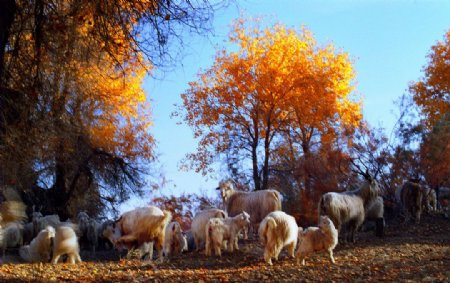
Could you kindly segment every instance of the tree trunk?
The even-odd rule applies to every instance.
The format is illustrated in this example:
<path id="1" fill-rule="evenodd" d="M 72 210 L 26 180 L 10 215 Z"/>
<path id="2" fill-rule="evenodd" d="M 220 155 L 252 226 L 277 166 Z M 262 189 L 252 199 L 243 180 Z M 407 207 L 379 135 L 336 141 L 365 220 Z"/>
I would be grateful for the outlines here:
<path id="1" fill-rule="evenodd" d="M 16 4 L 14 0 L 0 0 L 0 5 L 1 9 L 0 10 L 0 87 L 2 86 L 4 67 L 4 53 L 9 37 L 10 29 L 13 23 L 16 12 Z"/>

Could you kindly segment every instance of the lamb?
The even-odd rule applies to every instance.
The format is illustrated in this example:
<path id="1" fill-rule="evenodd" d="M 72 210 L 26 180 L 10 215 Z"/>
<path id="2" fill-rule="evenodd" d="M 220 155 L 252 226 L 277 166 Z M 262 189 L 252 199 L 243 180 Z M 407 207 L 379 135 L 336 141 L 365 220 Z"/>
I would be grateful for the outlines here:
<path id="1" fill-rule="evenodd" d="M 225 232 L 224 229 L 225 223 L 224 225 L 223 219 L 219 218 L 213 218 L 209 219 L 207 224 L 205 228 L 206 238 L 205 249 L 205 253 L 207 256 L 211 256 L 211 246 L 213 246 L 215 253 L 217 256 L 221 256 L 221 247 L 224 241 Z"/>
<path id="2" fill-rule="evenodd" d="M 370 204 L 365 212 L 365 221 L 373 221 L 376 223 L 375 232 L 376 236 L 381 238 L 384 234 L 384 228 L 385 224 L 384 217 L 384 202 L 382 197 L 380 196 L 379 196 Z"/>
<path id="3" fill-rule="evenodd" d="M 210 218 L 225 218 L 229 216 L 225 211 L 215 208 L 203 210 L 197 213 L 192 221 L 191 228 L 192 235 L 193 235 L 196 248 L 196 252 L 197 251 L 201 250 L 204 246 L 206 242 L 205 233 L 205 228 Z"/>
<path id="4" fill-rule="evenodd" d="M 31 263 L 42 262 L 49 262 L 51 258 L 52 241 L 55 236 L 55 229 L 48 225 L 45 229 L 40 231 L 36 238 L 33 239 L 29 245 L 24 246 L 20 248 L 19 253 L 22 259 L 26 261 Z"/>
<path id="5" fill-rule="evenodd" d="M 238 243 L 238 237 L 239 233 L 242 229 L 250 224 L 250 218 L 249 214 L 244 211 L 240 214 L 234 217 L 227 218 L 223 219 L 219 218 L 211 218 L 206 226 L 205 230 L 206 244 L 206 255 L 210 256 L 212 247 L 214 248 L 216 255 L 221 256 L 221 248 L 225 240 L 229 251 L 233 252 L 234 249 L 239 250 Z"/>
<path id="6" fill-rule="evenodd" d="M 58 263 L 59 258 L 63 255 L 67 255 L 70 263 L 74 264 L 81 261 L 79 253 L 80 250 L 78 240 L 74 230 L 70 227 L 66 226 L 61 226 L 56 229 L 56 233 L 54 239 L 53 253 L 53 257 L 51 261 L 54 264 Z"/>
<path id="7" fill-rule="evenodd" d="M 165 235 L 165 230 L 172 217 L 171 213 L 168 211 L 163 211 L 156 207 L 151 206 L 147 207 L 137 208 L 131 211 L 124 213 L 115 223 L 113 237 L 111 240 L 116 247 L 125 247 L 129 249 L 133 249 L 141 246 L 145 243 L 154 242 L 156 248 L 158 252 L 158 261 L 163 262 L 163 247 Z"/>
<path id="8" fill-rule="evenodd" d="M 402 187 L 401 192 L 401 200 L 404 211 L 406 215 L 405 220 L 406 222 L 410 216 L 414 215 L 415 221 L 419 225 L 421 216 L 422 212 L 422 209 L 424 194 L 423 190 L 420 184 L 412 181 L 406 181 Z"/>
<path id="9" fill-rule="evenodd" d="M 181 227 L 178 222 L 175 221 L 168 224 L 166 228 L 165 234 L 164 249 L 164 253 L 167 257 L 180 254 L 184 251 L 187 251 L 187 238 L 183 235 Z"/>
<path id="10" fill-rule="evenodd" d="M 302 262 L 302 265 L 305 265 L 305 258 L 315 252 L 322 251 L 327 251 L 330 257 L 330 261 L 334 264 L 335 260 L 333 256 L 333 250 L 336 246 L 338 242 L 338 232 L 333 223 L 327 216 L 320 216 L 319 227 L 310 227 L 303 231 L 300 226 L 298 234 L 299 240 L 299 246 L 296 253 L 297 259 L 297 263 Z"/>
<path id="11" fill-rule="evenodd" d="M 15 222 L 11 222 L 9 223 L 8 223 L 3 227 L 0 226 L 0 232 L 1 236 L 0 237 L 2 250 L 3 252 L 3 257 L 5 257 L 5 253 L 7 248 L 10 248 L 19 247 L 23 245 L 23 225 L 20 223 Z"/>
<path id="12" fill-rule="evenodd" d="M 251 192 L 247 192 L 235 190 L 232 181 L 228 180 L 229 181 L 220 181 L 218 189 L 220 193 L 227 212 L 230 217 L 235 216 L 244 211 L 250 214 L 251 225 L 255 233 L 256 231 L 257 225 L 261 222 L 264 217 L 271 212 L 281 210 L 281 196 L 279 192 L 275 190 L 262 190 Z M 244 238 L 245 236 L 245 229 L 244 231 Z"/>
<path id="13" fill-rule="evenodd" d="M 275 211 L 270 213 L 264 218 L 259 227 L 259 237 L 262 245 L 265 247 L 264 256 L 265 262 L 272 266 L 272 258 L 278 261 L 278 257 L 283 247 L 287 247 L 288 253 L 293 259 L 295 256 L 294 254 L 297 243 L 298 235 L 298 227 L 295 218 L 281 211 Z"/>
<path id="14" fill-rule="evenodd" d="M 347 224 L 348 228 L 347 239 L 348 240 L 354 243 L 355 241 L 355 233 L 364 221 L 365 217 L 365 210 L 374 202 L 378 195 L 380 190 L 378 184 L 375 179 L 365 174 L 366 180 L 362 187 L 356 190 L 342 193 L 330 192 L 322 195 L 319 208 L 320 215 L 325 215 L 329 217 L 339 232 L 341 232 L 342 225 Z"/>

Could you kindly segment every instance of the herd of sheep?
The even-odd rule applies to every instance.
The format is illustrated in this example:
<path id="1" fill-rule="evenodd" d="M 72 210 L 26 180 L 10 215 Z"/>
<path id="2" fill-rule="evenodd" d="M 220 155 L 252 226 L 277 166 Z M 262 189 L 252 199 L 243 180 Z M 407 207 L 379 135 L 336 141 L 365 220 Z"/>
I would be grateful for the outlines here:
<path id="1" fill-rule="evenodd" d="M 307 256 L 319 251 L 324 251 L 329 255 L 330 261 L 334 264 L 333 250 L 338 242 L 338 232 L 343 240 L 354 242 L 356 233 L 364 221 L 376 221 L 376 235 L 382 236 L 384 224 L 384 207 L 377 181 L 367 174 L 364 183 L 357 190 L 339 193 L 333 192 L 327 193 L 322 196 L 318 205 L 320 214 L 318 226 L 304 229 L 298 226 L 295 218 L 281 210 L 281 195 L 275 190 L 265 190 L 250 192 L 235 190 L 232 181 L 221 181 L 218 187 L 225 209 L 209 208 L 198 212 L 192 220 L 191 229 L 185 233 L 178 222 L 172 220 L 172 213 L 154 206 L 140 207 L 122 214 L 116 221 L 106 221 L 99 223 L 84 212 L 79 212 L 76 224 L 70 221 L 62 222 L 57 215 L 44 216 L 39 212 L 33 212 L 31 222 L 25 224 L 17 222 L 2 223 L 0 214 L 0 243 L 4 257 L 6 248 L 19 247 L 19 255 L 25 262 L 48 262 L 57 263 L 63 260 L 64 255 L 70 263 L 81 262 L 80 253 L 80 244 L 94 253 L 99 246 L 111 246 L 120 251 L 127 250 L 129 257 L 134 250 L 139 250 L 141 257 L 151 260 L 155 248 L 159 262 L 163 261 L 164 257 L 171 257 L 193 248 L 188 242 L 195 242 L 195 250 L 200 251 L 204 249 L 207 256 L 221 256 L 223 250 L 230 252 L 239 249 L 238 242 L 239 237 L 247 238 L 247 233 L 258 233 L 260 242 L 264 249 L 264 259 L 267 264 L 272 265 L 272 259 L 277 260 L 284 247 L 289 256 L 304 264 Z M 437 209 L 436 192 L 414 181 L 407 181 L 396 193 L 406 215 L 414 217 L 416 222 L 420 221 L 421 213 L 424 208 L 432 211 Z"/>

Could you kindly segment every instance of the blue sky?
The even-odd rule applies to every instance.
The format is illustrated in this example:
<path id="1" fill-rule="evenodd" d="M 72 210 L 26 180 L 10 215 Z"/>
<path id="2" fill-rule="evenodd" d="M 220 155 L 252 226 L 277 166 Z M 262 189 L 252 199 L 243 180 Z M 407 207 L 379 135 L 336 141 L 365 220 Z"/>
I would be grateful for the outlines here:
<path id="1" fill-rule="evenodd" d="M 217 13 L 214 20 L 214 35 L 207 37 L 186 37 L 188 47 L 184 50 L 185 56 L 174 71 L 166 74 L 162 80 L 148 78 L 144 85 L 148 98 L 152 100 L 154 123 L 152 131 L 157 139 L 162 171 L 169 182 L 161 193 L 178 195 L 184 192 L 198 192 L 202 190 L 209 195 L 215 194 L 214 189 L 221 178 L 215 174 L 207 178 L 193 172 L 181 172 L 177 166 L 185 154 L 195 150 L 196 144 L 190 128 L 185 125 L 177 125 L 178 119 L 171 119 L 170 114 L 176 109 L 173 104 L 181 104 L 180 94 L 186 90 L 189 82 L 195 80 L 200 69 L 206 69 L 212 65 L 213 57 L 217 48 L 229 46 L 227 38 L 231 22 L 242 14 L 253 17 L 264 16 L 268 24 L 278 22 L 295 29 L 303 25 L 313 32 L 319 44 L 331 43 L 350 54 L 354 61 L 357 85 L 356 91 L 363 96 L 364 106 L 363 111 L 364 117 L 371 125 L 384 127 L 388 136 L 396 120 L 396 107 L 393 102 L 406 91 L 409 82 L 416 80 L 422 76 L 422 68 L 427 62 L 426 56 L 437 41 L 441 41 L 446 30 L 450 29 L 450 1 L 362 0 L 335 1 L 331 0 L 254 0 L 242 1 L 236 0 L 237 3 Z M 148 203 L 149 196 L 139 199 L 133 198 L 124 208 Z"/>

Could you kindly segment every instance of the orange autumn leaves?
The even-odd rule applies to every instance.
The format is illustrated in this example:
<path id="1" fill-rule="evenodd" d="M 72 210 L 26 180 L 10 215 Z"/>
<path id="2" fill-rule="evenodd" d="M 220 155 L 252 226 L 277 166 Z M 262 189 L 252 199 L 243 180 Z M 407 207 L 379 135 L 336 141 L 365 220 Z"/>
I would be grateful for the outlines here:
<path id="1" fill-rule="evenodd" d="M 248 23 L 241 19 L 235 22 L 228 40 L 239 47 L 234 51 L 219 50 L 211 67 L 199 75 L 199 80 L 190 83 L 190 88 L 182 95 L 185 112 L 184 119 L 194 130 L 196 137 L 200 138 L 198 152 L 189 156 L 199 171 L 207 168 L 217 155 L 223 153 L 232 146 L 246 150 L 249 143 L 265 143 L 264 150 L 271 150 L 269 145 L 284 131 L 291 127 L 298 129 L 314 129 L 324 134 L 332 132 L 331 128 L 351 129 L 359 125 L 362 118 L 360 101 L 353 95 L 354 86 L 353 81 L 355 76 L 352 64 L 347 53 L 335 49 L 332 44 L 319 46 L 310 31 L 303 27 L 300 31 L 278 24 L 268 28 L 260 28 L 257 22 Z"/>
<path id="2" fill-rule="evenodd" d="M 429 63 L 424 69 L 425 76 L 421 80 L 410 85 L 410 90 L 413 96 L 414 101 L 419 107 L 424 117 L 424 121 L 427 127 L 430 129 L 450 112 L 450 29 L 444 36 L 444 42 L 439 42 L 433 46 L 430 54 L 428 55 L 429 59 Z"/>

